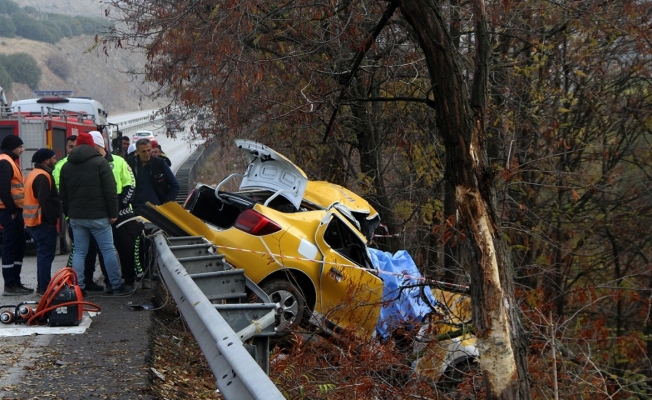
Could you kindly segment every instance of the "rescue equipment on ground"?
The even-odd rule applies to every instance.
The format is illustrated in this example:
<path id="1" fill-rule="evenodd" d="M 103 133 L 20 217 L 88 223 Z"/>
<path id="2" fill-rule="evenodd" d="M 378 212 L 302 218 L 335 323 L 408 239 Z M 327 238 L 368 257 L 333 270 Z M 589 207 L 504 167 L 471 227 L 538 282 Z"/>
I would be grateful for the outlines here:
<path id="1" fill-rule="evenodd" d="M 22 302 L 16 305 L 0 305 L 0 324 L 16 324 L 62 326 L 76 326 L 81 323 L 84 311 L 92 311 L 97 312 L 101 311 L 100 306 L 83 300 L 82 290 L 79 288 L 77 275 L 72 268 L 66 267 L 57 272 L 52 278 L 45 292 L 40 301 L 30 301 Z"/>

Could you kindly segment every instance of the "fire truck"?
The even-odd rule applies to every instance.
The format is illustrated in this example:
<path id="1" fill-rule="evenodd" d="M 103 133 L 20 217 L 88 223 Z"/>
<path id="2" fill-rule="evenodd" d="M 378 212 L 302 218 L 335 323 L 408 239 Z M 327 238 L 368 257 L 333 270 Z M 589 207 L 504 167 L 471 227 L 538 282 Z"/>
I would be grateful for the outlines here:
<path id="1" fill-rule="evenodd" d="M 36 98 L 14 101 L 9 107 L 4 92 L 0 86 L 0 141 L 11 134 L 20 136 L 24 143 L 25 150 L 19 160 L 21 169 L 25 177 L 33 167 L 31 161 L 32 155 L 40 148 L 48 148 L 54 150 L 58 160 L 66 157 L 66 138 L 72 135 L 78 135 L 82 132 L 99 131 L 105 136 L 105 148 L 110 152 L 110 142 L 108 135 L 107 113 L 100 102 L 87 97 L 73 97 L 73 91 L 35 91 Z M 70 250 L 70 242 L 65 221 L 63 217 L 60 232 L 60 250 L 66 252 Z"/>

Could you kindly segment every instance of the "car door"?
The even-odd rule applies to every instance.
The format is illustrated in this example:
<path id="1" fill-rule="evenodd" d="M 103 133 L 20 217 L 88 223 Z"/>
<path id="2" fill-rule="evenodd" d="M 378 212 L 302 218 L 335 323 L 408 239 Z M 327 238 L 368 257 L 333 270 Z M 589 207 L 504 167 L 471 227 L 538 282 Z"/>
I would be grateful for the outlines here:
<path id="1" fill-rule="evenodd" d="M 383 282 L 376 274 L 370 260 L 363 236 L 344 218 L 339 216 L 335 210 L 324 217 L 316 231 L 315 242 L 324 256 L 320 274 L 320 307 L 318 311 L 326 321 L 326 328 L 331 328 L 328 323 L 333 323 L 342 328 L 349 328 L 360 337 L 367 338 L 374 334 L 379 316 L 383 289 Z"/>

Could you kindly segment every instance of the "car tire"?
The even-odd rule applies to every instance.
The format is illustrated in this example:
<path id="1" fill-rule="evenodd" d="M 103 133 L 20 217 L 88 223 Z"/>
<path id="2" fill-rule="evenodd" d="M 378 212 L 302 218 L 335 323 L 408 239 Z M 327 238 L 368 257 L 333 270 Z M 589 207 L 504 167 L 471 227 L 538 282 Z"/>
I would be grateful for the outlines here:
<path id="1" fill-rule="evenodd" d="M 305 297 L 297 287 L 290 282 L 280 279 L 267 281 L 261 285 L 261 289 L 268 294 L 271 302 L 280 304 L 281 308 L 277 316 L 276 326 L 277 336 L 284 336 L 288 334 L 295 328 L 304 324 L 304 320 L 308 315 Z"/>
<path id="2" fill-rule="evenodd" d="M 474 358 L 467 358 L 457 362 L 446 370 L 444 374 L 440 379 L 438 383 L 441 388 L 449 395 L 453 395 L 457 399 L 472 399 L 479 398 L 479 394 L 485 389 L 480 366 Z"/>

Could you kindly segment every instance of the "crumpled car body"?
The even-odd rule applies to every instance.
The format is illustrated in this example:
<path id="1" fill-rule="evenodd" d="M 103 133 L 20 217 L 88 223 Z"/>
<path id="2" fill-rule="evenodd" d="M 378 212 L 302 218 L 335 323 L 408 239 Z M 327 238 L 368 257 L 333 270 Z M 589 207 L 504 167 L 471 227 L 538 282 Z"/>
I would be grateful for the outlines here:
<path id="1" fill-rule="evenodd" d="M 305 173 L 280 154 L 256 142 L 239 140 L 235 143 L 248 154 L 250 161 L 245 174 L 232 174 L 215 187 L 199 184 L 188 197 L 183 210 L 177 203 L 168 203 L 161 206 L 150 206 L 143 214 L 151 221 L 174 235 L 201 235 L 216 245 L 217 252 L 224 255 L 227 262 L 235 267 L 244 269 L 247 276 L 269 294 L 272 299 L 283 307 L 279 329 L 284 330 L 288 325 L 315 324 L 329 333 L 348 328 L 363 338 L 373 337 L 380 310 L 383 283 L 372 263 L 366 245 L 368 239 L 363 230 L 370 236 L 379 221 L 377 212 L 362 198 L 342 187 L 326 182 L 308 182 Z M 237 178 L 241 179 L 240 189 L 233 192 L 221 191 L 222 186 Z"/>
<path id="2" fill-rule="evenodd" d="M 137 211 L 173 236 L 202 236 L 209 240 L 233 267 L 244 269 L 246 275 L 269 295 L 271 300 L 281 305 L 280 321 L 277 329 L 282 332 L 294 326 L 312 324 L 330 333 L 346 329 L 363 338 L 375 337 L 383 298 L 384 283 L 380 272 L 374 265 L 367 245 L 380 221 L 378 214 L 366 200 L 344 187 L 328 182 L 308 180 L 306 174 L 286 158 L 260 143 L 246 140 L 236 140 L 236 145 L 248 154 L 249 164 L 244 174 L 231 174 L 216 186 L 198 184 L 190 194 L 183 207 L 176 203 L 169 203 L 159 206 L 149 205 Z M 441 364 L 432 367 L 438 358 L 422 356 L 428 345 L 425 340 L 415 349 L 421 355 L 414 365 L 422 371 L 440 371 Z M 240 181 L 239 189 L 234 191 L 222 190 Z"/>
<path id="3" fill-rule="evenodd" d="M 439 303 L 438 307 L 441 311 L 437 315 L 433 315 L 421 328 L 414 342 L 412 367 L 417 374 L 429 377 L 435 380 L 447 380 L 455 384 L 462 380 L 465 374 L 473 373 L 472 369 L 480 355 L 477 346 L 477 338 L 471 333 L 471 320 L 472 312 L 470 299 L 467 295 L 434 288 L 432 293 Z"/>

